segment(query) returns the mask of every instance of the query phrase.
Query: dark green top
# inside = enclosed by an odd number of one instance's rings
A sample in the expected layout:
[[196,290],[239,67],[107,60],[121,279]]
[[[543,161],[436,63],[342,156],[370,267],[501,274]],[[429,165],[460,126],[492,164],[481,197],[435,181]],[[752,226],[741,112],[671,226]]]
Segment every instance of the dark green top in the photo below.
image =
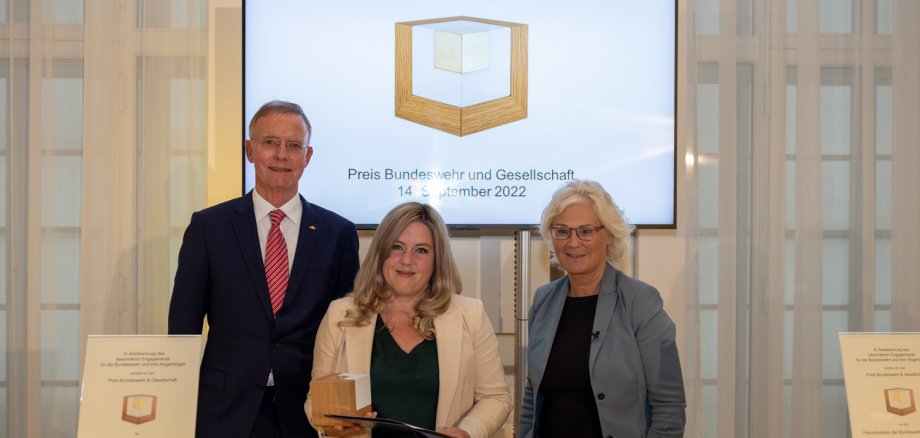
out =
[[[403,351],[384,324],[382,318],[378,316],[375,328],[370,367],[372,405],[379,417],[396,420],[416,426],[429,429],[435,429],[439,385],[437,344],[435,340],[424,340],[408,353]],[[390,436],[399,436],[389,434],[383,435],[375,431],[374,437]]]

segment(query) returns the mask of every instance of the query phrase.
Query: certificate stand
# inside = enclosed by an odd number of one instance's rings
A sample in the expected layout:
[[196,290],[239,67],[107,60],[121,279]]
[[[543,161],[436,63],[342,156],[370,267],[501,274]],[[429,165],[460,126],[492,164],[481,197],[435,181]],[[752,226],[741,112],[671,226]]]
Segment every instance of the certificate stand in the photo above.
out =
[[88,337],[81,391],[79,420],[77,438],[91,438],[107,436],[130,437],[194,437],[201,349],[201,335],[164,336],[92,336]]
[[917,411],[917,402],[920,395],[920,333],[839,333],[852,437],[913,436],[920,434],[920,415]]

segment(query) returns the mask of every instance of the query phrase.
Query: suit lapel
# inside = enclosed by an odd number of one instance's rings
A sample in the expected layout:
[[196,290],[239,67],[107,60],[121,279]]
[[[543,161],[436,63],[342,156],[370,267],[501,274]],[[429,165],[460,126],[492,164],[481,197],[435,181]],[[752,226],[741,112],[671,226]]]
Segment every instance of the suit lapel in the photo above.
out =
[[[464,331],[462,314],[456,304],[452,301],[447,311],[443,314],[436,317],[434,323],[436,335],[439,375],[439,386],[438,405],[436,417],[436,424],[446,424],[447,416],[453,403],[452,397],[459,393],[457,389],[459,382]],[[467,352],[468,355],[474,352]]]
[[617,270],[607,263],[604,275],[601,282],[592,331],[598,334],[597,338],[592,340],[590,351],[589,366],[592,369],[601,347],[610,329],[610,324],[619,295],[616,288]]
[[244,263],[249,271],[253,284],[253,289],[257,295],[264,313],[269,320],[273,320],[272,311],[258,236],[252,200],[252,191],[239,200],[236,211],[236,215],[233,219],[233,227],[237,238]]
[[533,315],[533,320],[541,322],[532,326],[532,331],[529,335],[531,343],[528,347],[529,364],[532,368],[527,371],[531,376],[531,382],[535,385],[534,390],[536,391],[542,379],[555,336],[569,287],[568,277],[564,277],[552,290],[548,291],[548,295],[540,308],[539,314]]
[[317,211],[299,195],[302,206],[302,215],[299,229],[298,240],[291,269],[287,291],[285,297],[285,304],[292,302],[301,288],[301,284],[308,265],[316,246],[317,239],[324,230],[320,229],[316,222],[318,217]]
[[347,327],[344,329],[345,337],[345,359],[347,363],[338,365],[339,369],[349,370],[349,372],[364,373],[370,373],[370,365],[375,326],[377,315],[372,315],[370,324],[359,327]]

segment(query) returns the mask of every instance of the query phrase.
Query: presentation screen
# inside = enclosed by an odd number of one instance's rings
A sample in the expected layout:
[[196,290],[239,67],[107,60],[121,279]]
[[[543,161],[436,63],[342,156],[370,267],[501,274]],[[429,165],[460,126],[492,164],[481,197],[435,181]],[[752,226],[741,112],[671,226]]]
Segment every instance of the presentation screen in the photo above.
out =
[[[251,0],[244,3],[244,125],[266,101],[277,99],[300,103],[311,122],[313,154],[300,183],[300,192],[309,201],[339,213],[364,228],[374,228],[389,210],[405,200],[433,204],[451,226],[477,228],[529,227],[537,223],[553,192],[572,179],[591,179],[603,184],[631,223],[644,227],[675,227],[675,162],[676,6],[675,0],[457,1],[359,1]],[[244,192],[253,189],[255,177],[252,165],[245,161]]]

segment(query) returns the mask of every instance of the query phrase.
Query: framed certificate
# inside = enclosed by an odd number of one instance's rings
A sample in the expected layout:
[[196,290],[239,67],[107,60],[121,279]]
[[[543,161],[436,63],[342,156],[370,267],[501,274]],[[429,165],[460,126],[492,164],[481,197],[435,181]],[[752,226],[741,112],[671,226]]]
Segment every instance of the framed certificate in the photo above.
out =
[[900,436],[915,434],[920,430],[920,416],[917,412],[916,401],[920,385],[920,333],[839,333],[852,437]]
[[87,343],[81,391],[80,411],[77,438],[107,436],[158,437],[194,437],[197,405],[198,379],[201,354],[201,335],[189,336],[89,336]]

